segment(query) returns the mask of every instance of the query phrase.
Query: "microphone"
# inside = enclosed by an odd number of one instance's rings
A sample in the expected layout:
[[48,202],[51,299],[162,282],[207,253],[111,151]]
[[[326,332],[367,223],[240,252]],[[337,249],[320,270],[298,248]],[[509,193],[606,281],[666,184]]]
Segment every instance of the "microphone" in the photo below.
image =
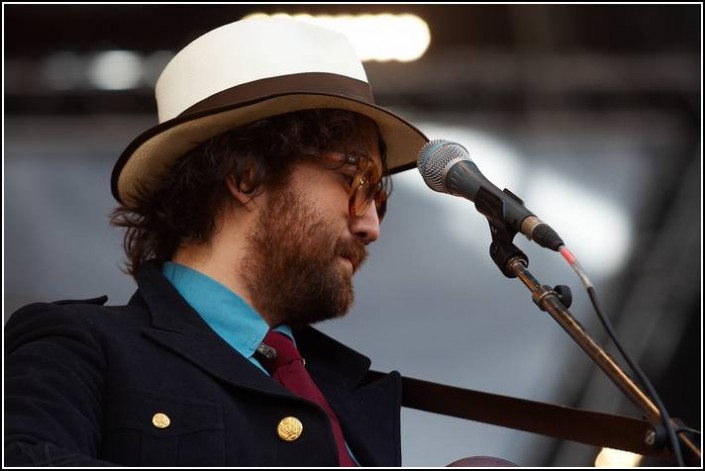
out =
[[543,247],[558,251],[564,244],[556,232],[526,208],[522,200],[507,189],[501,191],[484,176],[470,158],[468,151],[461,144],[439,139],[428,142],[419,152],[417,166],[426,184],[435,191],[463,197],[474,202],[478,211],[485,216],[493,227],[497,229],[505,228],[510,231],[512,236],[519,232]]

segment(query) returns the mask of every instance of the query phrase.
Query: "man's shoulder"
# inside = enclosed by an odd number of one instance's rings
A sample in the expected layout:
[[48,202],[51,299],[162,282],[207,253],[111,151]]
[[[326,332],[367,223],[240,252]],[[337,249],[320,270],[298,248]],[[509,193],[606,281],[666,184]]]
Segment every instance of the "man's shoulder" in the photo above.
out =
[[50,302],[36,302],[22,307],[13,313],[7,324],[26,317],[35,317],[48,315],[57,316],[67,315],[77,317],[95,315],[126,314],[144,310],[144,308],[137,303],[130,302],[130,304],[124,305],[106,305],[109,296],[103,295],[98,297],[83,299],[67,299]]
[[52,332],[76,329],[101,331],[112,329],[119,325],[125,325],[134,322],[141,323],[147,311],[138,304],[132,303],[125,305],[110,306],[106,304],[108,300],[107,295],[88,299],[69,299],[51,302],[37,302],[22,307],[13,313],[5,325],[5,337],[6,343],[11,340],[29,336],[48,335]]

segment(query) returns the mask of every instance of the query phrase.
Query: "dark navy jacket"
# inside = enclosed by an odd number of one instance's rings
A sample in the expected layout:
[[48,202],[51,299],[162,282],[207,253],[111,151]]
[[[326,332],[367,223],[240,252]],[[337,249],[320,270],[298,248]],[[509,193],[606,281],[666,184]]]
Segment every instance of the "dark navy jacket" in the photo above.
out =
[[[153,265],[146,265],[138,277],[138,290],[127,306],[103,307],[106,297],[88,301],[30,305],[16,312],[5,326],[5,464],[11,466],[205,466],[336,466],[338,461],[335,441],[325,412],[317,405],[294,396],[236,352],[214,333]],[[363,466],[401,466],[400,417],[401,381],[396,371],[375,381],[369,375],[370,360],[314,329],[308,328],[294,333],[311,374],[340,419],[348,446]],[[277,424],[287,415],[300,419],[304,431],[296,441],[286,442],[277,437]],[[169,417],[169,426],[156,427],[152,420],[158,412]]]

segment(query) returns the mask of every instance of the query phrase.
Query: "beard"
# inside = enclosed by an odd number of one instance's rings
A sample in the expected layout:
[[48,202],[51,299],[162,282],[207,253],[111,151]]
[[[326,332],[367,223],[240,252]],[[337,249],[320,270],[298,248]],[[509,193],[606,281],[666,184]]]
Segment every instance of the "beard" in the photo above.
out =
[[354,290],[352,282],[352,272],[340,258],[345,257],[351,261],[355,271],[367,257],[366,245],[358,238],[338,236],[331,223],[312,209],[314,205],[306,203],[302,196],[286,187],[280,191],[272,192],[247,239],[248,251],[242,262],[242,277],[248,290],[255,309],[273,326],[283,324],[298,328],[321,321],[345,315],[354,301]]

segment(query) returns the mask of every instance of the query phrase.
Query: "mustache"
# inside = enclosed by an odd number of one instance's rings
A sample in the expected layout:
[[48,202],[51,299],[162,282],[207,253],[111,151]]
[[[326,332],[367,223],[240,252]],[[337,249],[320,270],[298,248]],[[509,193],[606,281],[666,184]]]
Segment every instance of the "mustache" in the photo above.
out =
[[347,240],[340,240],[336,245],[335,255],[349,259],[352,263],[355,272],[364,263],[368,256],[368,252],[365,244],[360,239],[349,239]]

